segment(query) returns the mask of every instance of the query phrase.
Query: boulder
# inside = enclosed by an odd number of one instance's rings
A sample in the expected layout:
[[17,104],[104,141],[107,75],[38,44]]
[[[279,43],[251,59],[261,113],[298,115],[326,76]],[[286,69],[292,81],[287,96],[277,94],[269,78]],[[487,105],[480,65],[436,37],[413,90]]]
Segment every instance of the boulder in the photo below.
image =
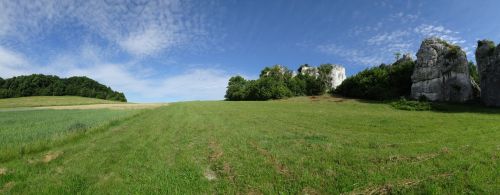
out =
[[500,45],[496,46],[493,41],[483,40],[478,42],[478,46],[475,54],[480,78],[481,96],[481,100],[485,105],[490,106],[500,106]]
[[473,88],[468,67],[468,63],[465,52],[458,46],[450,44],[443,40],[436,38],[428,38],[423,41],[417,54],[417,60],[412,77],[411,98],[418,99],[424,97],[428,100],[433,101],[464,102],[473,99]]

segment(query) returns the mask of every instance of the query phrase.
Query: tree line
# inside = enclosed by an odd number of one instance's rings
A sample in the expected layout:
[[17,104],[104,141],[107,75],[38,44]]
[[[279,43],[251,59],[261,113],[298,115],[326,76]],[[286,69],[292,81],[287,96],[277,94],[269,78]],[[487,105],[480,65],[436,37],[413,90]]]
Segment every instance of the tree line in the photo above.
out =
[[[410,98],[412,82],[411,76],[412,76],[415,64],[415,61],[408,59],[406,60],[398,60],[394,63],[388,65],[384,64],[374,67],[368,68],[344,80],[332,93],[333,94],[340,95],[346,97],[375,100],[390,100],[397,99],[402,97],[406,98]],[[478,84],[480,83],[477,67],[473,62],[469,62],[468,66],[471,78]]]
[[374,67],[368,68],[344,80],[341,85],[339,85],[333,93],[339,95],[346,97],[375,100],[385,100],[394,99],[402,97],[409,97],[411,92],[412,81],[411,77],[415,66],[415,61],[408,59],[401,59],[392,64],[384,64]]
[[235,76],[230,78],[225,96],[226,100],[234,101],[249,100],[261,100],[278,99],[295,96],[311,95],[321,95],[332,89],[331,82],[332,79],[330,74],[334,66],[330,64],[325,64],[321,65],[311,72],[303,71],[304,67],[309,67],[309,65],[305,64],[298,69],[298,73],[295,77],[292,71],[285,67],[280,65],[276,65],[271,67],[265,67],[261,72],[258,79],[254,80],[247,80],[240,76]]
[[19,76],[6,79],[0,78],[0,98],[24,97],[27,96],[64,96],[66,95],[88,97],[116,101],[126,102],[127,100],[124,94],[120,92],[114,91],[109,87],[99,83],[98,82],[87,77],[80,77],[60,78],[56,76],[39,74],[34,74],[26,76]]

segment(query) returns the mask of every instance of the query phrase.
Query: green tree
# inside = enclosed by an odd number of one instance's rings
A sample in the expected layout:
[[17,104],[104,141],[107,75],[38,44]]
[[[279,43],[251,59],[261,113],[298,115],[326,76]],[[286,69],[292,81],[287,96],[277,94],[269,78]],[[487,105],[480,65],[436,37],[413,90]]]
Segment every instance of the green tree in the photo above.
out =
[[318,77],[317,79],[322,83],[320,87],[321,87],[320,89],[321,93],[324,93],[332,88],[332,79],[331,74],[333,69],[333,65],[329,64],[323,64],[318,67]]
[[471,77],[474,81],[475,82],[479,85],[480,83],[480,79],[477,67],[472,61],[469,61],[468,66],[469,68],[469,72]]
[[229,79],[229,83],[228,84],[226,93],[225,97],[227,100],[231,100],[235,101],[244,100],[247,98],[247,93],[246,88],[247,82],[243,77],[239,76],[234,76]]

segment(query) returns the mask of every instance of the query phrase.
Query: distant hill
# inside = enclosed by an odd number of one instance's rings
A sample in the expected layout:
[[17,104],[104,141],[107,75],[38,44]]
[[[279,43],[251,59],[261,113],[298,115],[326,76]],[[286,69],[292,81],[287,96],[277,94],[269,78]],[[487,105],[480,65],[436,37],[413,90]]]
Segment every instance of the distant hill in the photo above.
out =
[[87,97],[117,101],[126,102],[127,100],[124,94],[113,90],[109,87],[99,83],[96,81],[87,77],[79,77],[59,78],[58,76],[38,74],[34,74],[26,76],[19,76],[6,79],[0,78],[0,98],[24,97],[31,96],[76,96]]

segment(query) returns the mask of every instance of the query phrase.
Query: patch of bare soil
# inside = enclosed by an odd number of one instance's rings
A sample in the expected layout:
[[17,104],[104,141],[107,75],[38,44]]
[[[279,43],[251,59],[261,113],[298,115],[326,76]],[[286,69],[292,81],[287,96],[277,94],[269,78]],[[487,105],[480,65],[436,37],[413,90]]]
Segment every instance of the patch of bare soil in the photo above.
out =
[[450,153],[451,152],[449,148],[445,147],[438,152],[421,154],[416,156],[409,156],[393,155],[386,159],[380,159],[380,158],[370,160],[374,163],[380,163],[399,162],[403,162],[418,163],[439,157],[441,155],[445,155]]
[[11,181],[6,183],[5,183],[3,187],[2,188],[1,190],[0,188],[0,193],[3,193],[9,191],[13,186],[14,188],[15,183]]
[[207,180],[211,181],[217,179],[217,174],[209,167],[207,167],[204,172],[204,176]]
[[7,174],[7,168],[0,168],[0,176]]
[[56,159],[64,153],[62,151],[58,151],[56,152],[50,152],[45,155],[42,160],[42,162],[47,163],[51,162],[51,161]]
[[235,176],[234,172],[233,170],[229,163],[222,160],[221,157],[222,157],[224,153],[222,149],[219,144],[215,141],[210,141],[209,144],[209,150],[208,161],[210,165],[204,172],[204,176],[209,180],[213,180],[218,178],[216,177],[225,177],[234,184]]
[[262,195],[263,193],[256,189],[250,189],[247,191],[247,195]]
[[453,177],[453,173],[441,173],[443,174],[432,175],[426,178],[421,180],[411,179],[404,179],[394,183],[388,183],[383,185],[375,186],[371,186],[364,188],[360,189],[356,189],[353,191],[344,194],[368,194],[372,195],[377,194],[392,194],[392,190],[395,188],[414,188],[418,187],[418,185],[424,181],[429,180],[438,180],[449,179],[452,175]]
[[283,164],[278,161],[270,152],[265,149],[261,147],[256,143],[255,142],[251,142],[251,144],[259,153],[265,157],[266,157],[267,161],[274,166],[275,170],[282,175],[287,176],[287,177],[291,176],[291,173],[287,167]]
[[167,103],[158,103],[138,104],[127,104],[123,103],[125,104],[102,104],[82,105],[61,106],[55,106],[37,107],[37,109],[47,109],[62,110],[66,110],[70,109],[74,110],[74,109],[78,110],[97,109],[115,109],[119,110],[124,109],[152,109],[168,105]]
[[315,189],[308,187],[307,187],[302,190],[302,194],[307,195],[317,195],[322,194]]
[[419,180],[405,179],[400,181],[393,184],[394,183],[388,183],[383,185],[375,186],[370,186],[366,188],[352,191],[345,194],[355,195],[353,194],[377,195],[381,195],[392,194],[392,190],[395,188],[411,188],[417,186],[421,181]]

